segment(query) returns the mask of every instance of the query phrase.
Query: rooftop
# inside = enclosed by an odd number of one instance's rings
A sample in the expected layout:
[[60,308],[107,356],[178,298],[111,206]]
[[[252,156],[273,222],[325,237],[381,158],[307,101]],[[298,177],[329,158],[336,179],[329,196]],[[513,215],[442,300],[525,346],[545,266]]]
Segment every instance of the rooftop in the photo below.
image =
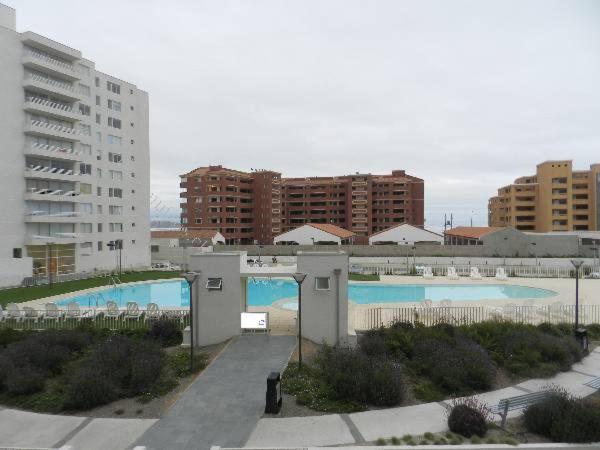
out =
[[473,239],[479,239],[484,236],[495,232],[500,230],[505,227],[469,227],[461,226],[459,227],[453,228],[445,231],[444,235],[461,237]]

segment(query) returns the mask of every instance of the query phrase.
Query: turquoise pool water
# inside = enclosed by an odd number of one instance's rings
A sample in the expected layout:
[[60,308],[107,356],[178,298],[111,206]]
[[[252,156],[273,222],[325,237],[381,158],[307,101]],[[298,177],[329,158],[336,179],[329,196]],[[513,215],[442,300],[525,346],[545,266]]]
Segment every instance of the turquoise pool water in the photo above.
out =
[[[466,285],[388,284],[375,284],[349,283],[349,299],[359,304],[417,302],[426,299],[437,301],[447,299],[459,301],[532,299],[552,297],[557,294],[550,290],[505,284]],[[93,293],[66,298],[56,303],[63,306],[72,301],[78,302],[82,306],[103,306],[107,300],[114,300],[121,306],[125,306],[128,301],[134,301],[143,306],[152,301],[165,308],[189,306],[189,290],[186,282],[177,280],[137,284],[95,291]],[[297,286],[295,282],[286,280],[249,280],[248,285],[248,302],[250,306],[266,306],[283,299],[297,297]]]

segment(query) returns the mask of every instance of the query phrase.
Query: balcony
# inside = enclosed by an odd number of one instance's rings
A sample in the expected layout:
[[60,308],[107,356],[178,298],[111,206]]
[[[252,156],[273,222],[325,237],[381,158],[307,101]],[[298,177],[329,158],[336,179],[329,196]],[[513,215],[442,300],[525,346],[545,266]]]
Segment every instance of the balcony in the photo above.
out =
[[30,167],[26,167],[24,173],[25,178],[35,179],[56,180],[78,181],[82,181],[82,178],[86,176],[79,173],[71,169],[60,169],[55,167],[53,168],[45,166],[31,165]]
[[353,205],[358,204],[365,205],[369,202],[368,201],[367,199],[355,199],[351,201]]
[[80,140],[81,133],[74,128],[53,124],[38,120],[31,120],[31,122],[26,124],[24,130],[26,134],[42,136],[48,136],[54,138],[64,139],[69,141],[76,142]]
[[22,62],[25,67],[35,70],[49,73],[53,75],[68,79],[72,81],[80,79],[80,77],[73,64],[54,58],[47,53],[32,49],[27,49],[24,54]]
[[64,119],[79,122],[81,115],[70,106],[68,106],[38,97],[26,97],[24,107],[25,111],[33,113],[41,113],[48,116],[59,119]]
[[23,87],[35,92],[40,92],[54,96],[68,102],[73,102],[81,100],[81,95],[68,83],[55,80],[34,74],[27,74],[23,82]]
[[77,151],[73,149],[67,148],[52,145],[33,143],[29,146],[26,146],[25,151],[25,155],[30,155],[44,157],[50,157],[54,158],[67,160],[72,161],[78,161],[81,151]]
[[89,214],[83,214],[78,212],[74,212],[55,213],[51,214],[44,211],[31,211],[26,213],[24,221],[27,223],[69,223],[88,222],[91,217]]
[[25,193],[24,200],[43,201],[72,202],[89,201],[90,194],[81,195],[81,193],[73,190],[68,191],[45,189],[31,188]]
[[48,236],[38,235],[27,235],[25,241],[25,245],[36,245],[59,244],[68,244],[82,242],[91,240],[90,234],[68,233],[52,233]]

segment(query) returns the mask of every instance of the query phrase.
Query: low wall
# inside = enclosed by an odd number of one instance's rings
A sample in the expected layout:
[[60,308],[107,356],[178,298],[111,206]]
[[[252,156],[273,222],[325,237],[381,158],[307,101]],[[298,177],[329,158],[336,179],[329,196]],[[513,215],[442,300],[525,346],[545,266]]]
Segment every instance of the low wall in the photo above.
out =
[[32,276],[33,265],[31,257],[24,257],[22,258],[0,258],[0,287],[17,286],[21,284],[24,278]]
[[[444,256],[449,257],[466,256],[486,256],[484,250],[483,246],[452,246],[430,245],[416,245],[414,252],[412,246],[387,245],[348,245],[334,246],[324,245],[294,246],[272,245],[265,245],[260,251],[261,255],[278,256],[292,256],[296,255],[298,251],[318,252],[329,251],[345,251],[349,256],[366,257],[372,256],[377,257],[400,257],[413,256],[413,252],[417,256]],[[218,247],[222,250],[231,251],[245,251],[251,256],[258,256],[258,247],[255,245],[227,245]]]

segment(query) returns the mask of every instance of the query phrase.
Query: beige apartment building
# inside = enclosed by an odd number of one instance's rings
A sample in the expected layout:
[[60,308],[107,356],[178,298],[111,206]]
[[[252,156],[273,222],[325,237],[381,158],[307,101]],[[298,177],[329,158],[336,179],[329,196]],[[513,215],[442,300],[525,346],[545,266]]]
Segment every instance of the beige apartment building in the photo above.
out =
[[490,198],[488,205],[488,224],[493,227],[511,226],[519,230],[541,232],[588,230],[598,230],[600,226],[600,164],[592,164],[589,170],[573,170],[572,160],[562,160],[560,161],[547,161],[537,165],[536,174],[517,178],[514,183],[498,189],[498,195]]

